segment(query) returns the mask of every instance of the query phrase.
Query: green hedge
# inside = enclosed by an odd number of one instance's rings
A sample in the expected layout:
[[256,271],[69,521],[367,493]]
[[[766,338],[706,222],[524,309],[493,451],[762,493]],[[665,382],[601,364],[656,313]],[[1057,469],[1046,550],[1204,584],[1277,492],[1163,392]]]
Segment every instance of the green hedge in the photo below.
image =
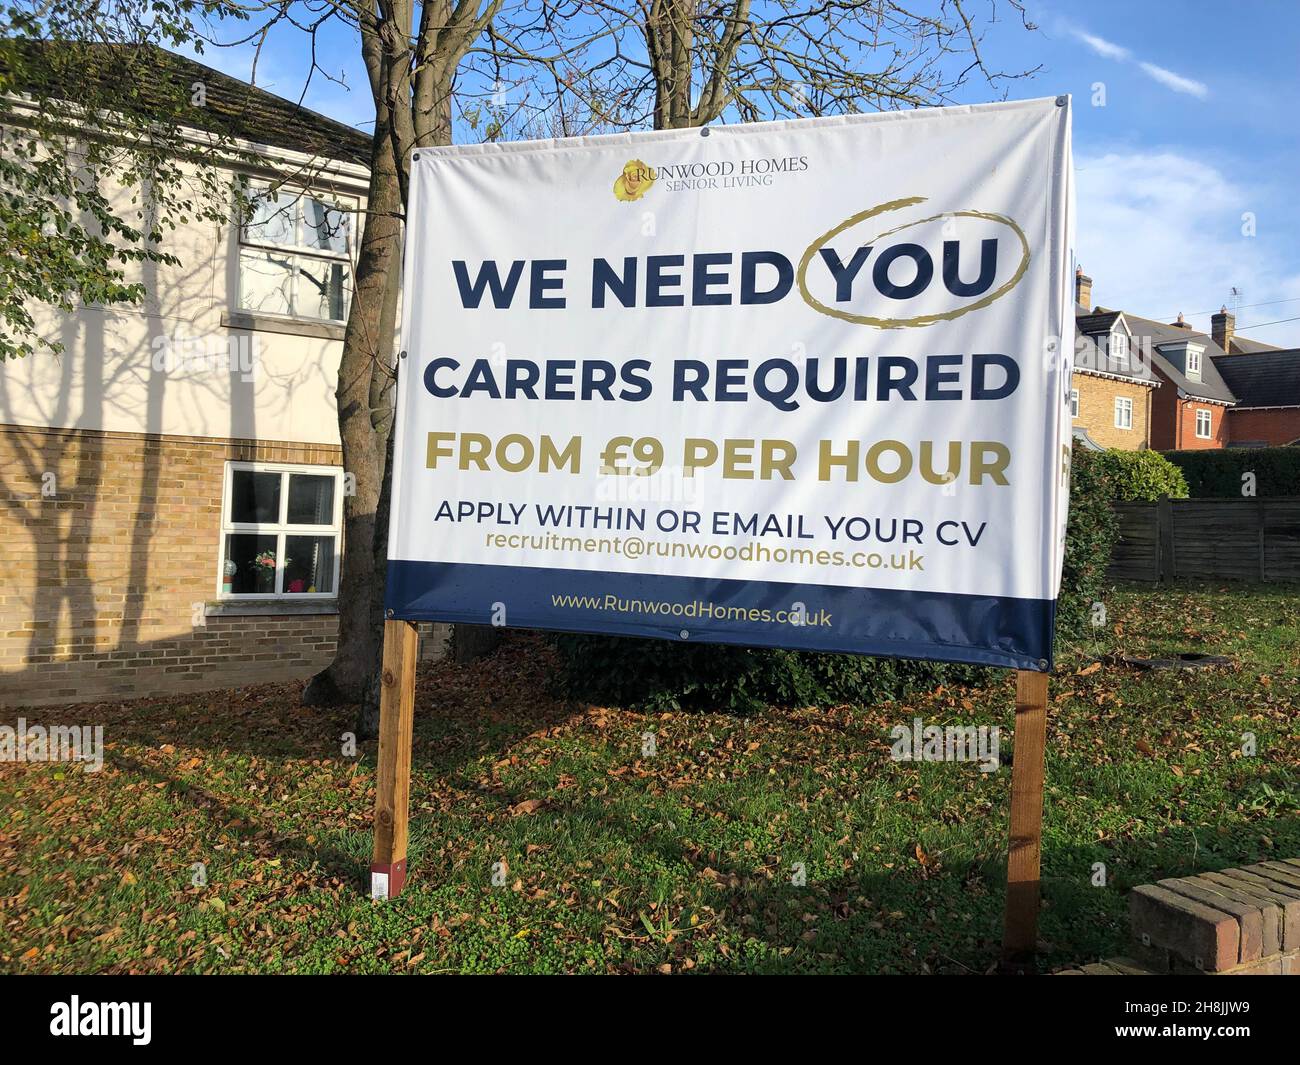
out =
[[[563,665],[556,679],[563,693],[588,701],[659,711],[684,708],[745,712],[771,704],[802,706],[870,702],[896,698],[938,685],[987,683],[990,670],[979,667],[829,653],[801,652],[594,635],[560,634],[553,637]],[[1110,504],[1114,490],[1101,454],[1074,446],[1071,498],[1062,591],[1058,604],[1057,634],[1067,639],[1083,632],[1091,605],[1099,599],[1116,530]]]
[[553,638],[561,654],[562,668],[557,680],[565,694],[588,701],[660,711],[686,709],[747,713],[772,704],[787,706],[826,706],[896,698],[939,684],[982,683],[988,670],[972,667],[841,654],[749,648],[718,644],[689,644],[660,640],[561,633]]
[[1110,504],[1115,500],[1117,488],[1110,474],[1115,464],[1109,459],[1113,452],[1093,452],[1075,443],[1072,456],[1070,500],[1061,590],[1057,605],[1056,630],[1058,649],[1062,640],[1068,641],[1084,634],[1092,605],[1100,599],[1113,546],[1117,537],[1117,523]]
[[1191,498],[1238,498],[1242,497],[1243,473],[1254,473],[1256,477],[1255,494],[1261,497],[1300,496],[1300,447],[1276,447],[1272,448],[1237,448],[1172,451],[1163,454],[1183,471]]
[[1111,450],[1094,454],[1111,480],[1113,499],[1118,502],[1158,501],[1164,495],[1174,498],[1187,498],[1188,486],[1181,469],[1159,452]]

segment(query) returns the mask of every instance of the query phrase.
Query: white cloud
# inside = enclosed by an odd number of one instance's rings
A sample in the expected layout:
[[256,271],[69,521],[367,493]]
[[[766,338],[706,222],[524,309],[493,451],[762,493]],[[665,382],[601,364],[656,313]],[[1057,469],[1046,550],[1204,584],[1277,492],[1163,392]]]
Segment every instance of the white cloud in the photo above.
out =
[[1149,76],[1158,82],[1177,92],[1184,93],[1202,99],[1206,98],[1209,92],[1208,87],[1203,83],[1180,75],[1174,72],[1148,62],[1143,61],[1139,63],[1140,68]]
[[1102,57],[1116,60],[1127,60],[1131,54],[1128,49],[1109,41],[1081,30],[1072,28],[1070,32],[1077,38]]
[[1076,27],[1067,24],[1065,28],[1068,33],[1083,43],[1096,54],[1104,58],[1122,62],[1135,61],[1140,69],[1149,77],[1173,91],[1204,99],[1210,94],[1206,84],[1147,61],[1135,60],[1132,52],[1125,47]]
[[[1250,238],[1241,234],[1241,215],[1248,211],[1267,213],[1270,190],[1244,187],[1211,165],[1172,150],[1116,153],[1077,156],[1078,262],[1094,280],[1093,303],[1169,322],[1182,310],[1196,329],[1209,331],[1209,313],[1228,301],[1232,285],[1244,290],[1246,305],[1300,298],[1300,273],[1286,248],[1269,243],[1264,234]],[[1238,327],[1300,315],[1300,301],[1243,309],[1238,318]],[[1300,321],[1242,333],[1268,343],[1300,347]]]

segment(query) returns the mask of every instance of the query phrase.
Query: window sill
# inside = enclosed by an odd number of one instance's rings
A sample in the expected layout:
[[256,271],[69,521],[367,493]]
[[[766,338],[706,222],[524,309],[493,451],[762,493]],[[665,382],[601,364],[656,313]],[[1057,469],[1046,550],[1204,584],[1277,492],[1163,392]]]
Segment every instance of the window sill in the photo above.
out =
[[288,616],[311,615],[334,615],[338,613],[337,600],[333,597],[317,599],[243,599],[235,598],[211,600],[205,603],[205,616]]
[[345,328],[343,324],[333,322],[280,318],[243,311],[223,312],[221,322],[222,327],[339,340],[344,338]]

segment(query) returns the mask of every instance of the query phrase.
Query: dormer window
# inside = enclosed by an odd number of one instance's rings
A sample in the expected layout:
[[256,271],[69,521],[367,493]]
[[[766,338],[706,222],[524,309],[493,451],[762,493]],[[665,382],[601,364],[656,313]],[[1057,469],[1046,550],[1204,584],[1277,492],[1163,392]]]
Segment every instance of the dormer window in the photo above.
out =
[[1189,380],[1198,382],[1202,380],[1203,353],[1205,345],[1184,340],[1166,342],[1159,345],[1159,352],[1174,365],[1173,366]]
[[1128,366],[1130,349],[1129,344],[1129,336],[1121,331],[1116,331],[1109,337],[1109,358],[1112,365],[1124,368]]

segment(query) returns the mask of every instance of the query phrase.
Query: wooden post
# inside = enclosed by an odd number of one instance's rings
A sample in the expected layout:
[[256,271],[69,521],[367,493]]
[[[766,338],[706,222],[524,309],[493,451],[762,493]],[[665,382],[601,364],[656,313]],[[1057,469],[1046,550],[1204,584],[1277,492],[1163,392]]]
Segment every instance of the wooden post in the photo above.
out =
[[1012,968],[1031,965],[1037,944],[1037,925],[1040,896],[1040,866],[1046,732],[1047,673],[1019,670],[1017,674],[1017,685],[1007,886],[1003,949],[1003,967]]
[[1267,582],[1266,521],[1265,497],[1257,497],[1257,545],[1259,560],[1258,576],[1261,583]]
[[1158,558],[1158,581],[1172,581],[1176,576],[1174,513],[1172,501],[1167,495],[1162,495],[1157,502],[1158,528],[1157,554]]
[[406,878],[408,833],[409,793],[418,633],[415,623],[389,620],[385,622],[382,660],[378,762],[376,782],[373,859],[370,867],[372,899],[393,898],[399,894]]

